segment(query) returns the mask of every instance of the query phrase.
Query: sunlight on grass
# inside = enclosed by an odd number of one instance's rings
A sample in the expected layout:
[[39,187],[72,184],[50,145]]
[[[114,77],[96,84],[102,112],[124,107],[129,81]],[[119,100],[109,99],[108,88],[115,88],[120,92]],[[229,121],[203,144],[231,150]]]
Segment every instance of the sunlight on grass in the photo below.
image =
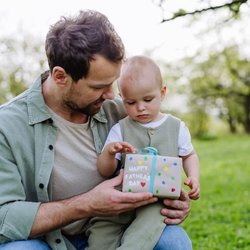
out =
[[194,144],[200,158],[201,166],[201,198],[197,201],[192,201],[192,210],[190,216],[182,225],[187,231],[193,242],[193,250],[234,250],[238,249],[245,250],[250,249],[250,241],[249,237],[250,233],[250,179],[249,175],[250,171],[250,136],[243,135],[239,136],[227,136],[210,140],[194,140]]

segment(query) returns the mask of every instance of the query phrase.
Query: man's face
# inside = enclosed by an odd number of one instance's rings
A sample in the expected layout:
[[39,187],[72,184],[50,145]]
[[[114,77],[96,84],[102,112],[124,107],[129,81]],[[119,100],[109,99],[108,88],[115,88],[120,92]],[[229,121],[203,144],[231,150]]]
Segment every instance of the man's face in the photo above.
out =
[[120,71],[121,63],[113,63],[98,55],[96,55],[94,60],[90,63],[90,70],[87,78],[82,78],[76,83],[72,82],[69,88],[63,95],[62,104],[69,109],[74,112],[82,113],[88,115],[93,115],[98,113],[105,99],[113,99],[114,97],[112,86],[113,82],[119,77]]

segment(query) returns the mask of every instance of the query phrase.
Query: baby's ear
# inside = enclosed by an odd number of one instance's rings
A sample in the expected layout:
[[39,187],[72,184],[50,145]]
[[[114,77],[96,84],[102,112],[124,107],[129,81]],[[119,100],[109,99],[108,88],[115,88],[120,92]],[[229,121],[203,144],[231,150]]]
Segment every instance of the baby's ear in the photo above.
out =
[[164,85],[161,89],[161,97],[163,100],[166,94],[167,88],[167,87]]

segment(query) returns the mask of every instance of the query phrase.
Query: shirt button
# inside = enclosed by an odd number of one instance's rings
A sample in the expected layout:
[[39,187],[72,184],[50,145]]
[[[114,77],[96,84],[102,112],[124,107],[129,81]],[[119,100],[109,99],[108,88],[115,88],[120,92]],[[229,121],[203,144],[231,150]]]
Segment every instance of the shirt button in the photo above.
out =
[[49,149],[52,150],[53,150],[53,145],[49,145]]
[[57,239],[54,241],[58,244],[61,243],[61,239],[57,238],[59,239]]
[[43,189],[44,188],[44,184],[42,183],[40,183],[39,186],[40,189]]

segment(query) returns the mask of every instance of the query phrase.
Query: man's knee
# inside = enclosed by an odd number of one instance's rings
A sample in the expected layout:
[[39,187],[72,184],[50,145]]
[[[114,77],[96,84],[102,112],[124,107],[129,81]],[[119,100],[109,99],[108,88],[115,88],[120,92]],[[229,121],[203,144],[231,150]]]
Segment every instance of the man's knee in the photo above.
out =
[[48,244],[42,240],[34,239],[30,240],[23,240],[11,242],[0,244],[0,250],[48,250],[52,249],[48,246]]
[[190,239],[184,229],[177,225],[167,225],[162,233],[162,234],[158,242],[154,248],[154,250],[164,250],[168,249],[173,250],[192,250],[192,243]]

